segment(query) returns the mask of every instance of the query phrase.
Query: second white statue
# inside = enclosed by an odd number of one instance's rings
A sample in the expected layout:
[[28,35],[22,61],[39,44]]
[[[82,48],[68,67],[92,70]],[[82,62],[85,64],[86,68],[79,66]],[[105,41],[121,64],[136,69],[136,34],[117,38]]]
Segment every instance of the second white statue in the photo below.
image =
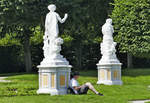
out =
[[115,41],[114,43],[113,36],[114,30],[112,24],[112,19],[107,19],[105,24],[102,26],[103,40],[101,44],[101,51],[102,57],[100,61],[98,62],[101,63],[120,63],[116,56],[116,50],[115,48],[117,43]]
[[98,80],[97,84],[115,85],[122,85],[121,76],[121,65],[122,65],[118,59],[117,60],[116,54],[116,50],[115,48],[117,43],[113,41],[113,35],[114,31],[112,23],[112,19],[107,19],[105,24],[102,26],[103,40],[101,44],[100,43],[101,49],[101,51],[102,57],[97,65],[98,71]]

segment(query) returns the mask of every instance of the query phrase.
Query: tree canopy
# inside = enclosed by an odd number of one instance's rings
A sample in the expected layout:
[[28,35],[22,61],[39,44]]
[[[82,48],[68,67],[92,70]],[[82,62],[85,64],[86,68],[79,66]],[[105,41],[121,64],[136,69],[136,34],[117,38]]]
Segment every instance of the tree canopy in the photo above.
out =
[[113,6],[114,6],[111,17],[112,17],[116,31],[116,41],[120,42],[119,43],[119,48],[121,52],[131,53],[136,56],[141,57],[150,57],[149,55],[150,53],[150,0],[114,0]]
[[[0,3],[0,16],[1,34],[0,45],[20,45],[24,47],[25,60],[27,64],[28,70],[32,68],[28,66],[32,64],[27,61],[31,61],[31,56],[30,47],[36,49],[32,46],[42,44],[42,36],[44,33],[44,25],[46,13],[48,13],[49,12],[47,8],[48,5],[54,3],[57,7],[57,12],[62,16],[60,17],[64,16],[64,13],[68,13],[69,17],[66,23],[62,25],[61,23],[60,26],[60,36],[64,39],[65,43],[64,44],[62,53],[67,56],[67,57],[76,68],[82,68],[82,67],[87,65],[88,64],[95,64],[98,60],[99,59],[96,54],[100,55],[98,45],[99,47],[99,43],[101,40],[101,31],[100,29],[102,25],[107,17],[109,12],[108,7],[109,9],[109,4],[110,0],[95,0],[94,2],[90,0],[49,0],[51,1],[43,0],[1,0]],[[32,58],[33,62],[36,53],[31,53],[35,55]],[[85,53],[84,54],[85,51],[89,51]],[[39,51],[42,52],[42,49]]]
[[[64,40],[64,44],[62,47],[62,53],[70,62],[75,68],[80,69],[85,68],[89,69],[96,68],[96,64],[101,57],[99,45],[102,40],[101,28],[105,21],[110,16],[113,20],[114,25],[115,29],[115,39],[119,44],[119,51],[123,53],[131,53],[137,56],[143,57],[147,57],[150,52],[150,35],[149,37],[150,29],[150,14],[149,10],[150,6],[150,0],[114,0],[113,6],[113,7],[109,4],[113,2],[113,0],[93,0],[95,1],[89,0],[1,0],[0,3],[0,46],[4,46],[7,48],[6,51],[14,45],[18,46],[13,48],[13,53],[19,54],[18,58],[22,58],[17,60],[22,62],[23,54],[25,58],[24,63],[26,66],[26,71],[30,71],[33,67],[35,68],[41,61],[43,57],[43,51],[42,51],[44,30],[45,17],[48,12],[47,6],[50,4],[56,4],[57,8],[56,12],[58,12],[62,18],[66,12],[70,16],[64,24],[59,24],[60,30],[60,35]],[[15,52],[15,48],[19,48],[20,51]],[[123,62],[125,56],[123,56]]]

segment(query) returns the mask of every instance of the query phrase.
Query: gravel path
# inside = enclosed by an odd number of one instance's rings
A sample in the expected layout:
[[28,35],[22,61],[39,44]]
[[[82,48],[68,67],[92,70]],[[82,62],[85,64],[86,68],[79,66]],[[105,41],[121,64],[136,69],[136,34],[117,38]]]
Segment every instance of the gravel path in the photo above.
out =
[[150,102],[150,100],[139,100],[135,101],[131,101],[130,103],[143,103]]
[[0,77],[0,82],[12,82],[9,80],[4,80],[9,77]]

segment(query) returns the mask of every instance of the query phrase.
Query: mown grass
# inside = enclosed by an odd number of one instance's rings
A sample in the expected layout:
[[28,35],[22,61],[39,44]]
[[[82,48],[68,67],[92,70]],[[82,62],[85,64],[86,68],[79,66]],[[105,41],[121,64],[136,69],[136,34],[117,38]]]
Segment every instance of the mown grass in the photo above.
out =
[[38,88],[38,78],[37,74],[24,74],[9,76],[8,80],[12,80],[12,82],[10,83],[0,83],[0,103],[126,103],[130,100],[145,99],[150,99],[150,88],[148,87],[150,84],[150,69],[135,69],[131,70],[127,69],[122,71],[123,77],[122,75],[123,84],[122,86],[112,85],[114,86],[98,85],[96,84],[97,80],[97,71],[83,71],[79,74],[81,74],[80,80],[79,78],[79,83],[82,84],[86,82],[90,82],[94,85],[96,89],[104,94],[104,96],[103,97],[95,95],[95,94],[90,91],[89,91],[87,95],[68,95],[58,96],[42,95],[38,95],[37,96],[36,91]]

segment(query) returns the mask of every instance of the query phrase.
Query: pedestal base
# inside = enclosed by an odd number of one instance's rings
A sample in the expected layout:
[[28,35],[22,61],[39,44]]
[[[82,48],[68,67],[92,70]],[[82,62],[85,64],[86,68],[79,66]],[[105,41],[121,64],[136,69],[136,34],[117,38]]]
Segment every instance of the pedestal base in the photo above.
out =
[[120,81],[110,81],[108,80],[104,81],[106,80],[102,81],[103,80],[99,81],[98,80],[97,84],[101,84],[110,85],[122,85],[122,81],[118,80]]
[[69,84],[70,78],[71,66],[69,65],[65,65],[63,66],[52,66],[50,67],[38,66],[39,70],[39,88],[37,92],[37,94],[45,94],[58,95],[62,95],[67,94],[67,89]]
[[54,95],[62,95],[67,94],[67,93],[66,89],[59,90],[55,89],[42,89],[42,88],[38,90],[37,93],[38,94],[49,94],[53,96]]
[[103,64],[101,63],[102,64],[97,64],[98,72],[98,79],[97,84],[113,85],[122,85],[121,76],[121,63],[110,63],[106,64],[108,63]]

